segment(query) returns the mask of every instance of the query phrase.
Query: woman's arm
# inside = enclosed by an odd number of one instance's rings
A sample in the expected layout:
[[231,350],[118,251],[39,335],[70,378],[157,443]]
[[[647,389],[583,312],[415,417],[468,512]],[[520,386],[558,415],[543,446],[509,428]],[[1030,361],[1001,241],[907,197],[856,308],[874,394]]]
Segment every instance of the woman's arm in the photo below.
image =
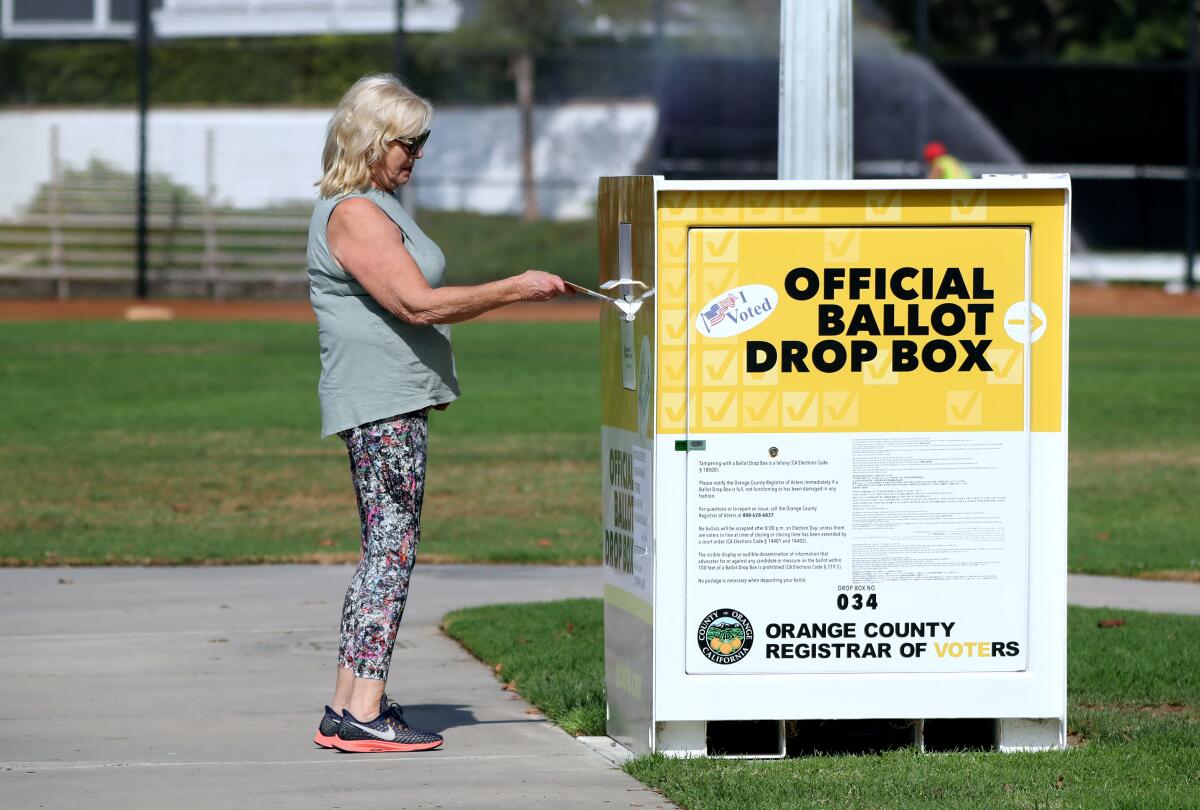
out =
[[478,285],[431,288],[404,244],[402,233],[393,221],[373,203],[363,198],[352,198],[337,205],[330,217],[327,229],[327,240],[334,260],[356,279],[380,305],[408,323],[422,325],[463,321],[495,308],[521,301],[545,301],[568,292],[560,277],[532,269],[520,275]]

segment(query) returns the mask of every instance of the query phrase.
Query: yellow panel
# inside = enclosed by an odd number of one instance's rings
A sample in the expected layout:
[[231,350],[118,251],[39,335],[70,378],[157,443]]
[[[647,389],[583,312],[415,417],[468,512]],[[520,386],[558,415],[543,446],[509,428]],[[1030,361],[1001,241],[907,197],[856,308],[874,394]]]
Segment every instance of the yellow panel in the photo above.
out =
[[[1004,310],[1025,300],[1026,229],[1020,228],[811,228],[693,229],[691,233],[692,276],[701,292],[688,309],[692,393],[698,400],[696,431],[707,432],[1024,430],[1023,377],[1014,384],[995,384],[986,352],[992,345],[1013,351],[996,370],[1007,374],[1025,347],[1005,333]],[[750,328],[733,336],[714,337],[698,327],[702,312],[729,289],[744,299],[717,316],[729,328],[728,316],[747,318]],[[802,301],[789,295],[786,280],[798,265],[811,270],[804,277],[821,286],[814,297]],[[762,285],[779,295],[771,309],[759,317],[745,312],[760,299],[746,299],[745,285]],[[860,266],[862,288],[850,292],[848,261]],[[791,289],[804,296],[819,288],[797,281]],[[744,381],[770,375],[775,384],[744,386]],[[822,312],[838,314],[821,335]],[[728,274],[730,245],[736,246],[737,262]],[[748,352],[770,371],[754,372]],[[893,287],[920,299],[899,300]],[[896,271],[911,266],[904,274],[901,284],[894,281]],[[824,282],[840,280],[844,288],[836,290]]]
[[[654,242],[655,216],[653,178],[646,176],[601,178],[598,197],[599,257],[600,262],[599,283],[618,278],[618,223],[632,224],[632,277],[654,288]],[[638,393],[648,402],[651,392],[624,389],[622,382],[622,343],[620,314],[614,306],[603,306],[600,318],[602,424],[634,432],[639,430]],[[655,308],[647,305],[639,312],[634,324],[633,348],[636,373],[644,337],[653,348],[655,339]],[[679,346],[683,348],[682,312],[671,322],[677,330]],[[686,264],[679,264],[679,274],[686,281]]]
[[[685,433],[689,415],[694,429],[764,430],[775,419],[782,429],[876,430],[877,404],[890,399],[904,382],[882,355],[866,365],[851,386],[827,378],[803,385],[775,380],[772,373],[748,374],[743,363],[737,384],[721,373],[722,384],[737,385],[737,402],[696,397],[688,415],[684,381],[689,371],[717,394],[715,371],[724,371],[717,356],[693,352],[691,370],[679,350],[693,326],[699,308],[722,290],[753,282],[770,273],[761,263],[770,240],[760,243],[747,228],[795,226],[809,230],[806,258],[818,270],[824,267],[874,266],[882,250],[886,265],[907,264],[935,266],[941,261],[974,267],[981,250],[990,264],[998,254],[1011,263],[1016,236],[963,241],[948,229],[904,247],[909,257],[892,256],[879,228],[935,226],[1016,234],[1027,228],[1032,266],[1032,299],[1045,313],[1046,328],[1030,353],[1031,426],[1034,431],[1061,431],[1063,365],[1065,196],[1064,190],[920,190],[898,191],[671,191],[658,197],[658,310],[664,326],[660,331],[658,420],[660,433]],[[927,429],[1016,429],[1013,403],[1021,399],[1025,360],[1013,341],[994,339],[985,356],[992,370],[959,386],[941,385],[937,403],[928,392],[919,401],[922,417],[904,420],[902,430],[919,430],[917,423],[940,426]],[[712,341],[705,349],[726,348],[747,335]],[[688,249],[693,251],[691,306],[688,311]],[[1012,300],[1014,289],[996,290],[997,302]],[[996,311],[987,326],[1002,329],[1003,311]],[[736,407],[740,428],[723,428]],[[995,225],[1023,230],[996,231]],[[1024,300],[1023,273],[1018,298]]]

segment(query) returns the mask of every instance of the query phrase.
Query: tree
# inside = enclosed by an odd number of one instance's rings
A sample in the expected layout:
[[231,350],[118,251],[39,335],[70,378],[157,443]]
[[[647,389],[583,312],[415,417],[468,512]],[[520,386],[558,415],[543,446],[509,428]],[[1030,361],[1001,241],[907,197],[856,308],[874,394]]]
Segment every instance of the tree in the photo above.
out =
[[507,56],[515,87],[515,94],[520,118],[523,209],[523,218],[527,221],[538,219],[539,210],[533,163],[533,123],[536,56],[563,50],[591,31],[598,18],[628,19],[632,14],[647,18],[652,0],[473,0],[464,0],[463,22],[452,36],[458,46],[484,52],[502,53]]
[[[1163,61],[1185,59],[1187,38],[1187,3],[1195,0],[928,0],[934,56],[945,58],[1055,58],[1067,61],[1103,60],[1116,61]],[[874,4],[886,10],[898,26],[910,34],[916,30],[916,0],[874,0]]]

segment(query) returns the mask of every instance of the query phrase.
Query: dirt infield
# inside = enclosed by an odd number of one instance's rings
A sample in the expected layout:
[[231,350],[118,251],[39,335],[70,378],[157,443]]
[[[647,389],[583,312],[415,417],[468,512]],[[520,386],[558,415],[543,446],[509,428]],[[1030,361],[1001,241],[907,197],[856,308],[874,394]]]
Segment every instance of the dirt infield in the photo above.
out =
[[1182,317],[1200,315],[1200,293],[1167,293],[1160,287],[1121,285],[1073,284],[1071,290],[1071,315],[1155,316]]
[[[0,321],[69,320],[161,320],[231,321],[242,320],[292,322],[311,322],[315,320],[310,304],[306,301],[215,301],[195,299],[182,299],[139,301],[132,299],[88,299],[61,301],[39,300],[0,300]],[[538,304],[521,303],[486,313],[477,319],[483,321],[538,322],[585,322],[598,320],[599,304],[588,301]]]
[[[315,320],[308,301],[214,301],[194,299],[177,299],[141,302],[131,299],[87,299],[65,301],[43,300],[0,300],[0,321],[65,320],[171,320],[231,321],[238,320],[309,322]],[[1170,294],[1157,287],[1080,284],[1071,287],[1071,315],[1155,316],[1200,316],[1200,294]],[[600,304],[590,301],[557,301],[543,304],[516,304],[484,314],[478,320],[521,322],[595,322],[598,318]]]

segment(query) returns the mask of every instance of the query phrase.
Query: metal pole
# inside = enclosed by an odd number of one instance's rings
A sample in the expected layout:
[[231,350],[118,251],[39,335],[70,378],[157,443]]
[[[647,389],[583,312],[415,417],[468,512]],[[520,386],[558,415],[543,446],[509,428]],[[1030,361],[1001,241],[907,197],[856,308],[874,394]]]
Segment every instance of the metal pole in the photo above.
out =
[[[930,114],[931,108],[931,92],[928,83],[921,83],[917,89],[916,101],[918,106],[916,125],[914,129],[916,144],[914,154],[917,158],[919,167],[925,144],[931,140]],[[929,0],[917,0],[915,28],[918,53],[924,61],[929,62],[930,34]],[[919,176],[923,176],[925,172],[918,172]]]
[[514,56],[512,62],[516,86],[521,144],[523,215],[523,221],[529,222],[536,221],[539,215],[539,206],[533,162],[534,134],[534,58],[531,53],[523,52]]
[[1198,68],[1197,37],[1197,0],[1188,0],[1188,30],[1187,99],[1186,103],[1187,117],[1186,131],[1187,145],[1187,168],[1185,214],[1185,241],[1186,261],[1185,286],[1189,292],[1195,290],[1195,263],[1197,248],[1197,219],[1200,214],[1197,207],[1197,140],[1200,135],[1198,128],[1198,93],[1197,72]]
[[395,0],[395,26],[393,44],[393,73],[398,77],[403,77],[406,69],[406,47],[404,23],[405,15],[405,0]]
[[60,149],[60,133],[58,124],[51,124],[50,132],[51,181],[48,194],[49,222],[49,265],[55,280],[57,298],[61,300],[69,299],[69,281],[66,276],[64,253],[62,196],[62,171]]
[[665,0],[654,0],[653,5],[653,46],[656,55],[660,53],[664,44],[665,36]]
[[[393,42],[393,74],[399,78],[403,79],[406,69],[405,0],[395,0],[395,26]],[[401,204],[415,220],[417,215],[415,175],[410,177],[409,182],[401,187],[399,192]]]
[[666,39],[665,35],[666,13],[666,0],[653,0],[652,19],[653,30],[651,44],[650,66],[652,71],[653,90],[655,102],[660,119],[660,124],[654,128],[653,140],[650,149],[651,161],[638,168],[642,173],[665,174],[662,167],[664,131],[661,121],[668,108],[666,101],[665,81],[666,59]]
[[136,294],[139,299],[148,298],[147,261],[147,127],[149,96],[149,74],[150,0],[139,0],[137,34],[138,112],[137,209],[137,261]]
[[850,179],[853,172],[852,116],[852,39],[851,0],[781,0],[781,32],[778,175],[780,179]]
[[223,292],[218,265],[218,251],[215,212],[216,193],[215,172],[215,135],[213,127],[208,127],[205,132],[205,193],[202,205],[204,251],[203,256],[204,273],[209,280],[211,297],[217,301],[223,296]]

